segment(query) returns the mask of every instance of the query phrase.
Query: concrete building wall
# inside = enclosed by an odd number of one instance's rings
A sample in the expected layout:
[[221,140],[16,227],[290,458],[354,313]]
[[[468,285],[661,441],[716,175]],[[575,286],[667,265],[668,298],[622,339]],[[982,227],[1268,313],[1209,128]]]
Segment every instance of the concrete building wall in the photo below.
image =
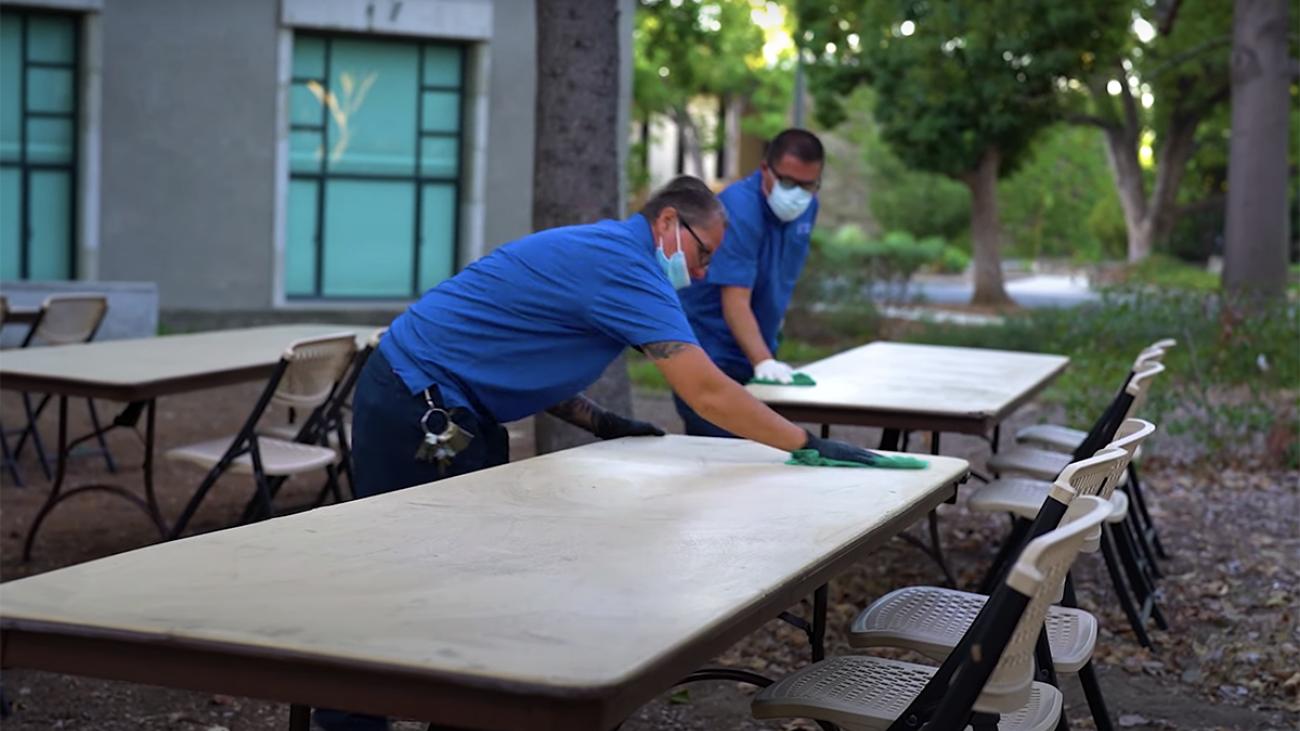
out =
[[102,13],[102,143],[99,278],[158,282],[162,308],[255,309],[272,305],[276,64],[279,4],[265,0],[134,0],[105,3]]
[[[205,311],[254,311],[282,306],[282,257],[277,255],[277,239],[282,237],[286,170],[278,155],[284,87],[285,39],[295,26],[408,36],[461,37],[471,41],[462,196],[461,265],[531,230],[535,97],[535,20],[532,0],[407,0],[404,14],[389,0],[333,0],[319,5],[292,0],[108,0],[98,17],[102,46],[100,241],[83,270],[106,280],[156,281],[164,310]],[[373,303],[322,300],[289,306],[325,309],[369,308]],[[487,17],[491,27],[473,22]]]

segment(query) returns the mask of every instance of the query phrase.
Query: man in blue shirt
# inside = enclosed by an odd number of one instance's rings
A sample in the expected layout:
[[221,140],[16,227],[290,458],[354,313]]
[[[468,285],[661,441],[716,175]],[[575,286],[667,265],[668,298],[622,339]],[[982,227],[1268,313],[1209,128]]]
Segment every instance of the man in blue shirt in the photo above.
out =
[[[703,277],[725,238],[727,211],[702,181],[683,175],[655,193],[641,212],[627,219],[551,229],[506,244],[431,290],[395,320],[359,376],[353,401],[354,493],[362,497],[422,484],[508,462],[508,440],[502,423],[546,410],[602,438],[663,435],[656,426],[608,412],[580,395],[626,347],[636,347],[650,357],[679,397],[696,412],[736,434],[787,451],[815,448],[823,457],[873,464],[875,454],[845,443],[817,438],[773,412],[715,366],[699,345],[675,292]],[[326,731],[388,728],[383,718],[320,709],[314,722]]]
[[[724,243],[711,265],[705,279],[680,292],[681,302],[702,348],[725,374],[742,384],[755,377],[778,383],[792,382],[792,367],[775,359],[778,335],[793,290],[808,255],[810,237],[819,206],[814,194],[819,190],[825,152],[817,136],[803,129],[787,129],[772,139],[759,170],[727,187],[719,196],[728,212],[729,224]],[[682,398],[674,398],[688,434],[704,436],[735,436],[732,432],[705,419]]]

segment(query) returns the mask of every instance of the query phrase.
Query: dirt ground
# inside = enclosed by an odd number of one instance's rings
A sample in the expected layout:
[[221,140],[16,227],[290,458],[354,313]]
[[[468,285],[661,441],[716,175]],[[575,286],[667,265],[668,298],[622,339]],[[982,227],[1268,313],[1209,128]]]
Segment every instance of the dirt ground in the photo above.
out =
[[[1098,613],[1103,626],[1097,663],[1111,710],[1120,727],[1138,729],[1300,729],[1300,628],[1297,624],[1300,564],[1300,476],[1294,472],[1221,470],[1212,464],[1172,464],[1155,449],[1144,466],[1158,526],[1172,555],[1162,585],[1162,603],[1174,629],[1155,632],[1156,652],[1139,650],[1095,561],[1082,557],[1077,572],[1082,605]],[[0,725],[14,731],[55,729],[237,731],[284,728],[287,707],[269,701],[181,691],[11,668],[2,675],[3,689],[14,710]],[[9,580],[148,545],[158,536],[140,511],[119,499],[99,493],[83,494],[61,505],[42,528],[31,563],[20,561],[22,538],[48,488],[29,449],[20,464],[28,486],[19,489],[5,475],[0,485],[0,577]],[[658,729],[813,729],[803,722],[754,722],[748,712],[749,689],[735,683],[700,683],[647,704],[621,727],[627,731]],[[843,632],[852,616],[872,599],[898,586],[939,582],[941,575],[923,554],[901,541],[892,541],[832,583],[828,647],[831,654],[847,652]],[[251,384],[165,399],[158,404],[159,454],[169,446],[236,430],[258,389]],[[971,514],[960,504],[941,508],[944,545],[964,587],[975,583],[1005,528],[1004,520]],[[775,620],[733,647],[718,661],[777,676],[807,662],[807,642],[795,629]],[[250,482],[229,476],[221,481],[193,522],[194,532],[218,529],[235,521],[251,492]],[[164,515],[174,517],[202,474],[196,467],[160,460],[155,473]],[[112,451],[122,465],[114,480],[139,486],[140,440],[128,431],[110,436]],[[663,394],[638,393],[636,412],[676,432],[681,425]],[[102,457],[87,453],[72,460],[70,484],[106,476]],[[975,439],[945,436],[942,451],[981,463],[988,446]],[[1093,728],[1077,685],[1067,677],[1067,710],[1074,728]],[[304,503],[319,486],[314,480],[288,484],[280,499],[285,504]],[[0,418],[11,429],[21,423],[18,398],[7,393],[0,397]],[[834,436],[873,445],[879,436],[873,429],[836,429]],[[1019,413],[1007,429],[1049,416],[1031,406]],[[515,457],[521,459],[528,445],[528,425],[520,425]],[[86,425],[84,404],[71,405],[78,431]],[[43,433],[53,442],[54,421],[46,416]],[[396,729],[423,729],[410,721],[396,724]]]

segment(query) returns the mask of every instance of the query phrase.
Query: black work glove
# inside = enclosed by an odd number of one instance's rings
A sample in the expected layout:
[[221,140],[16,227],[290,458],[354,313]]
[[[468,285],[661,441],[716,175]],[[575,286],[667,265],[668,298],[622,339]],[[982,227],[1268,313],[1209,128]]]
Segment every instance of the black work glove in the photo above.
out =
[[808,432],[808,438],[802,449],[816,450],[822,457],[827,459],[856,462],[868,465],[876,465],[883,461],[883,456],[848,443],[834,440],[819,438]]
[[597,437],[604,440],[614,439],[627,436],[664,436],[665,432],[653,424],[648,422],[627,418],[607,411],[600,414],[594,418],[592,433]]

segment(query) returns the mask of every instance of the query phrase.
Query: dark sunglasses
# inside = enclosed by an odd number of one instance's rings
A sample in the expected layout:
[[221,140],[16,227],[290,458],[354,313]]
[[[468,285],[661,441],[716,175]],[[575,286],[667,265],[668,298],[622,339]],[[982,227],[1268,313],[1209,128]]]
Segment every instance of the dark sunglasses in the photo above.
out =
[[699,265],[703,267],[707,266],[710,261],[714,251],[705,246],[702,240],[685,220],[679,216],[678,220],[681,224],[696,241],[699,260]]

